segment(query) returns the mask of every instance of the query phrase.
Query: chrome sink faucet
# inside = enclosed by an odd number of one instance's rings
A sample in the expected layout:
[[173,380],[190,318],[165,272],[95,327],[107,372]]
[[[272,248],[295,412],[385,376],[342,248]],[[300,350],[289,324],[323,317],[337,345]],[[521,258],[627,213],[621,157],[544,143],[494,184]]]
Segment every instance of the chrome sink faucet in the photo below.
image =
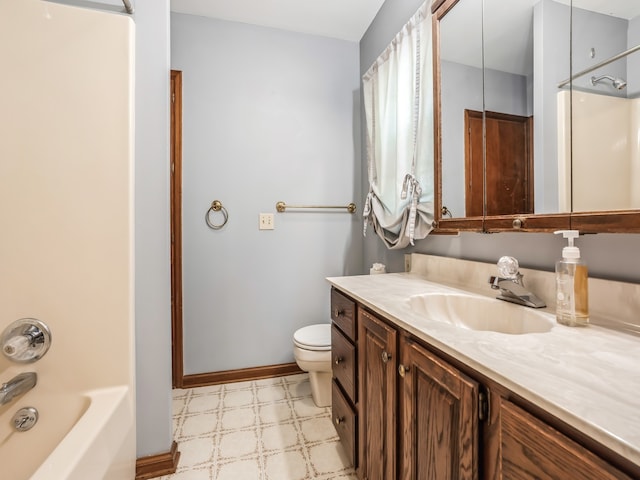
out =
[[519,265],[517,259],[507,256],[499,258],[498,265],[498,269],[500,276],[490,276],[489,282],[492,289],[500,290],[500,294],[496,298],[502,300],[534,308],[542,308],[546,307],[546,303],[524,286],[523,276],[519,271]]
[[26,372],[18,375],[7,382],[2,384],[0,388],[0,405],[4,405],[10,403],[13,399],[23,395],[34,387],[37,382],[37,374],[34,372]]

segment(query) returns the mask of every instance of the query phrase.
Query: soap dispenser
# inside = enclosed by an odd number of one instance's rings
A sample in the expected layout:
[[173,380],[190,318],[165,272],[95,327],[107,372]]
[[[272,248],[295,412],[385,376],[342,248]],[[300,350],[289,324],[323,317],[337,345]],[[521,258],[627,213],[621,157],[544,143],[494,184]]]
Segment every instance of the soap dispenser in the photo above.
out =
[[581,260],[579,248],[574,245],[574,239],[579,236],[579,232],[575,230],[561,230],[554,233],[561,234],[568,240],[568,245],[562,249],[562,259],[556,262],[556,283],[557,291],[556,318],[558,323],[569,326],[586,326],[589,322],[588,297],[588,270],[585,262]]

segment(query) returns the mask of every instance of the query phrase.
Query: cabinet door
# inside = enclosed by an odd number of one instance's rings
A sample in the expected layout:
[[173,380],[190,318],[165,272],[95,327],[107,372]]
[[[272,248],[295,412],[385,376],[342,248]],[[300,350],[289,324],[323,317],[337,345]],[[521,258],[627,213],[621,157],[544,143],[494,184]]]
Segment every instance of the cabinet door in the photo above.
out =
[[596,480],[630,480],[630,478],[594,454],[535,417],[505,399],[501,399],[500,408],[500,431],[501,447],[500,462],[501,478],[512,480],[558,480],[573,479]]
[[400,338],[401,363],[398,369],[400,377],[400,401],[401,443],[398,454],[401,480],[419,480],[478,479],[478,401],[479,389],[478,384],[429,351],[407,338]]
[[360,417],[359,427],[360,467],[360,477],[364,480],[391,480],[395,478],[396,398],[396,330],[364,310],[359,310],[358,315],[359,321],[358,346]]

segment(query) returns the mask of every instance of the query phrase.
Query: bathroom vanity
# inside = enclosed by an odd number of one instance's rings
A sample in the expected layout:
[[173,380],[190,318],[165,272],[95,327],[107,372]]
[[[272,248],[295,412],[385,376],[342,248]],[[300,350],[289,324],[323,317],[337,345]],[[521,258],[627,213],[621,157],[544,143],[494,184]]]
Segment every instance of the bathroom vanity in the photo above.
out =
[[[333,327],[338,342],[334,343],[333,420],[345,448],[362,479],[416,479],[421,478],[512,479],[516,478],[565,479],[640,479],[640,377],[636,371],[640,360],[640,337],[593,325],[586,328],[573,328],[555,324],[552,310],[536,310],[495,300],[486,280],[494,265],[413,254],[410,273],[330,278]],[[521,317],[540,324],[519,334],[495,332],[491,323],[482,326],[458,323],[426,313],[413,300],[426,296],[433,305],[436,298],[445,298],[452,309],[460,298],[471,299],[471,315],[479,317],[496,303],[513,309],[512,322],[520,322],[520,308],[532,313]],[[522,270],[531,286],[552,306],[553,273]],[[623,289],[638,289],[635,285],[595,281],[593,302],[599,301],[604,282],[612,295],[621,296]],[[474,301],[490,302],[473,312]],[[626,305],[626,309],[633,313],[636,305]],[[436,315],[447,316],[447,311],[440,309]]]

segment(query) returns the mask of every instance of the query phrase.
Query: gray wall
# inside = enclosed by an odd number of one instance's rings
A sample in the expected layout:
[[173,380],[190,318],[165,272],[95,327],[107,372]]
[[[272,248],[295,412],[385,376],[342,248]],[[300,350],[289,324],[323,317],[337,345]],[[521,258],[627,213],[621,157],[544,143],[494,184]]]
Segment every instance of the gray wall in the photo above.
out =
[[171,366],[169,194],[169,0],[136,0],[136,105],[135,224],[136,324],[137,448],[138,457],[168,452],[172,442]]
[[[171,15],[171,68],[183,71],[183,285],[184,365],[186,375],[293,362],[292,337],[294,331],[307,324],[329,322],[329,288],[324,277],[359,273],[362,269],[361,216],[340,212],[275,212],[275,203],[281,200],[289,204],[342,205],[355,201],[361,211],[359,84],[357,43],[175,13]],[[229,212],[228,224],[216,232],[205,225],[205,213],[214,199],[219,199]],[[275,230],[261,232],[258,228],[259,213],[275,213]],[[213,221],[219,223],[222,216],[214,214]]]
[[[463,233],[458,236],[440,236],[432,235],[423,240],[417,241],[415,247],[399,251],[386,250],[381,242],[372,233],[367,236],[364,243],[365,267],[374,262],[381,262],[387,265],[389,271],[402,271],[404,267],[403,254],[413,251],[451,257],[493,262],[503,255],[513,255],[519,259],[522,266],[552,271],[556,260],[561,254],[563,240],[552,234],[503,233],[497,234]],[[599,234],[581,237],[577,242],[593,276],[635,282],[640,282],[640,257],[636,254],[640,243],[640,235],[622,234]],[[398,2],[397,0],[387,0],[360,43],[361,55],[361,72],[365,71],[420,5],[419,1]],[[368,188],[366,175],[363,175],[363,192]],[[362,161],[362,168],[366,173],[366,161]]]

